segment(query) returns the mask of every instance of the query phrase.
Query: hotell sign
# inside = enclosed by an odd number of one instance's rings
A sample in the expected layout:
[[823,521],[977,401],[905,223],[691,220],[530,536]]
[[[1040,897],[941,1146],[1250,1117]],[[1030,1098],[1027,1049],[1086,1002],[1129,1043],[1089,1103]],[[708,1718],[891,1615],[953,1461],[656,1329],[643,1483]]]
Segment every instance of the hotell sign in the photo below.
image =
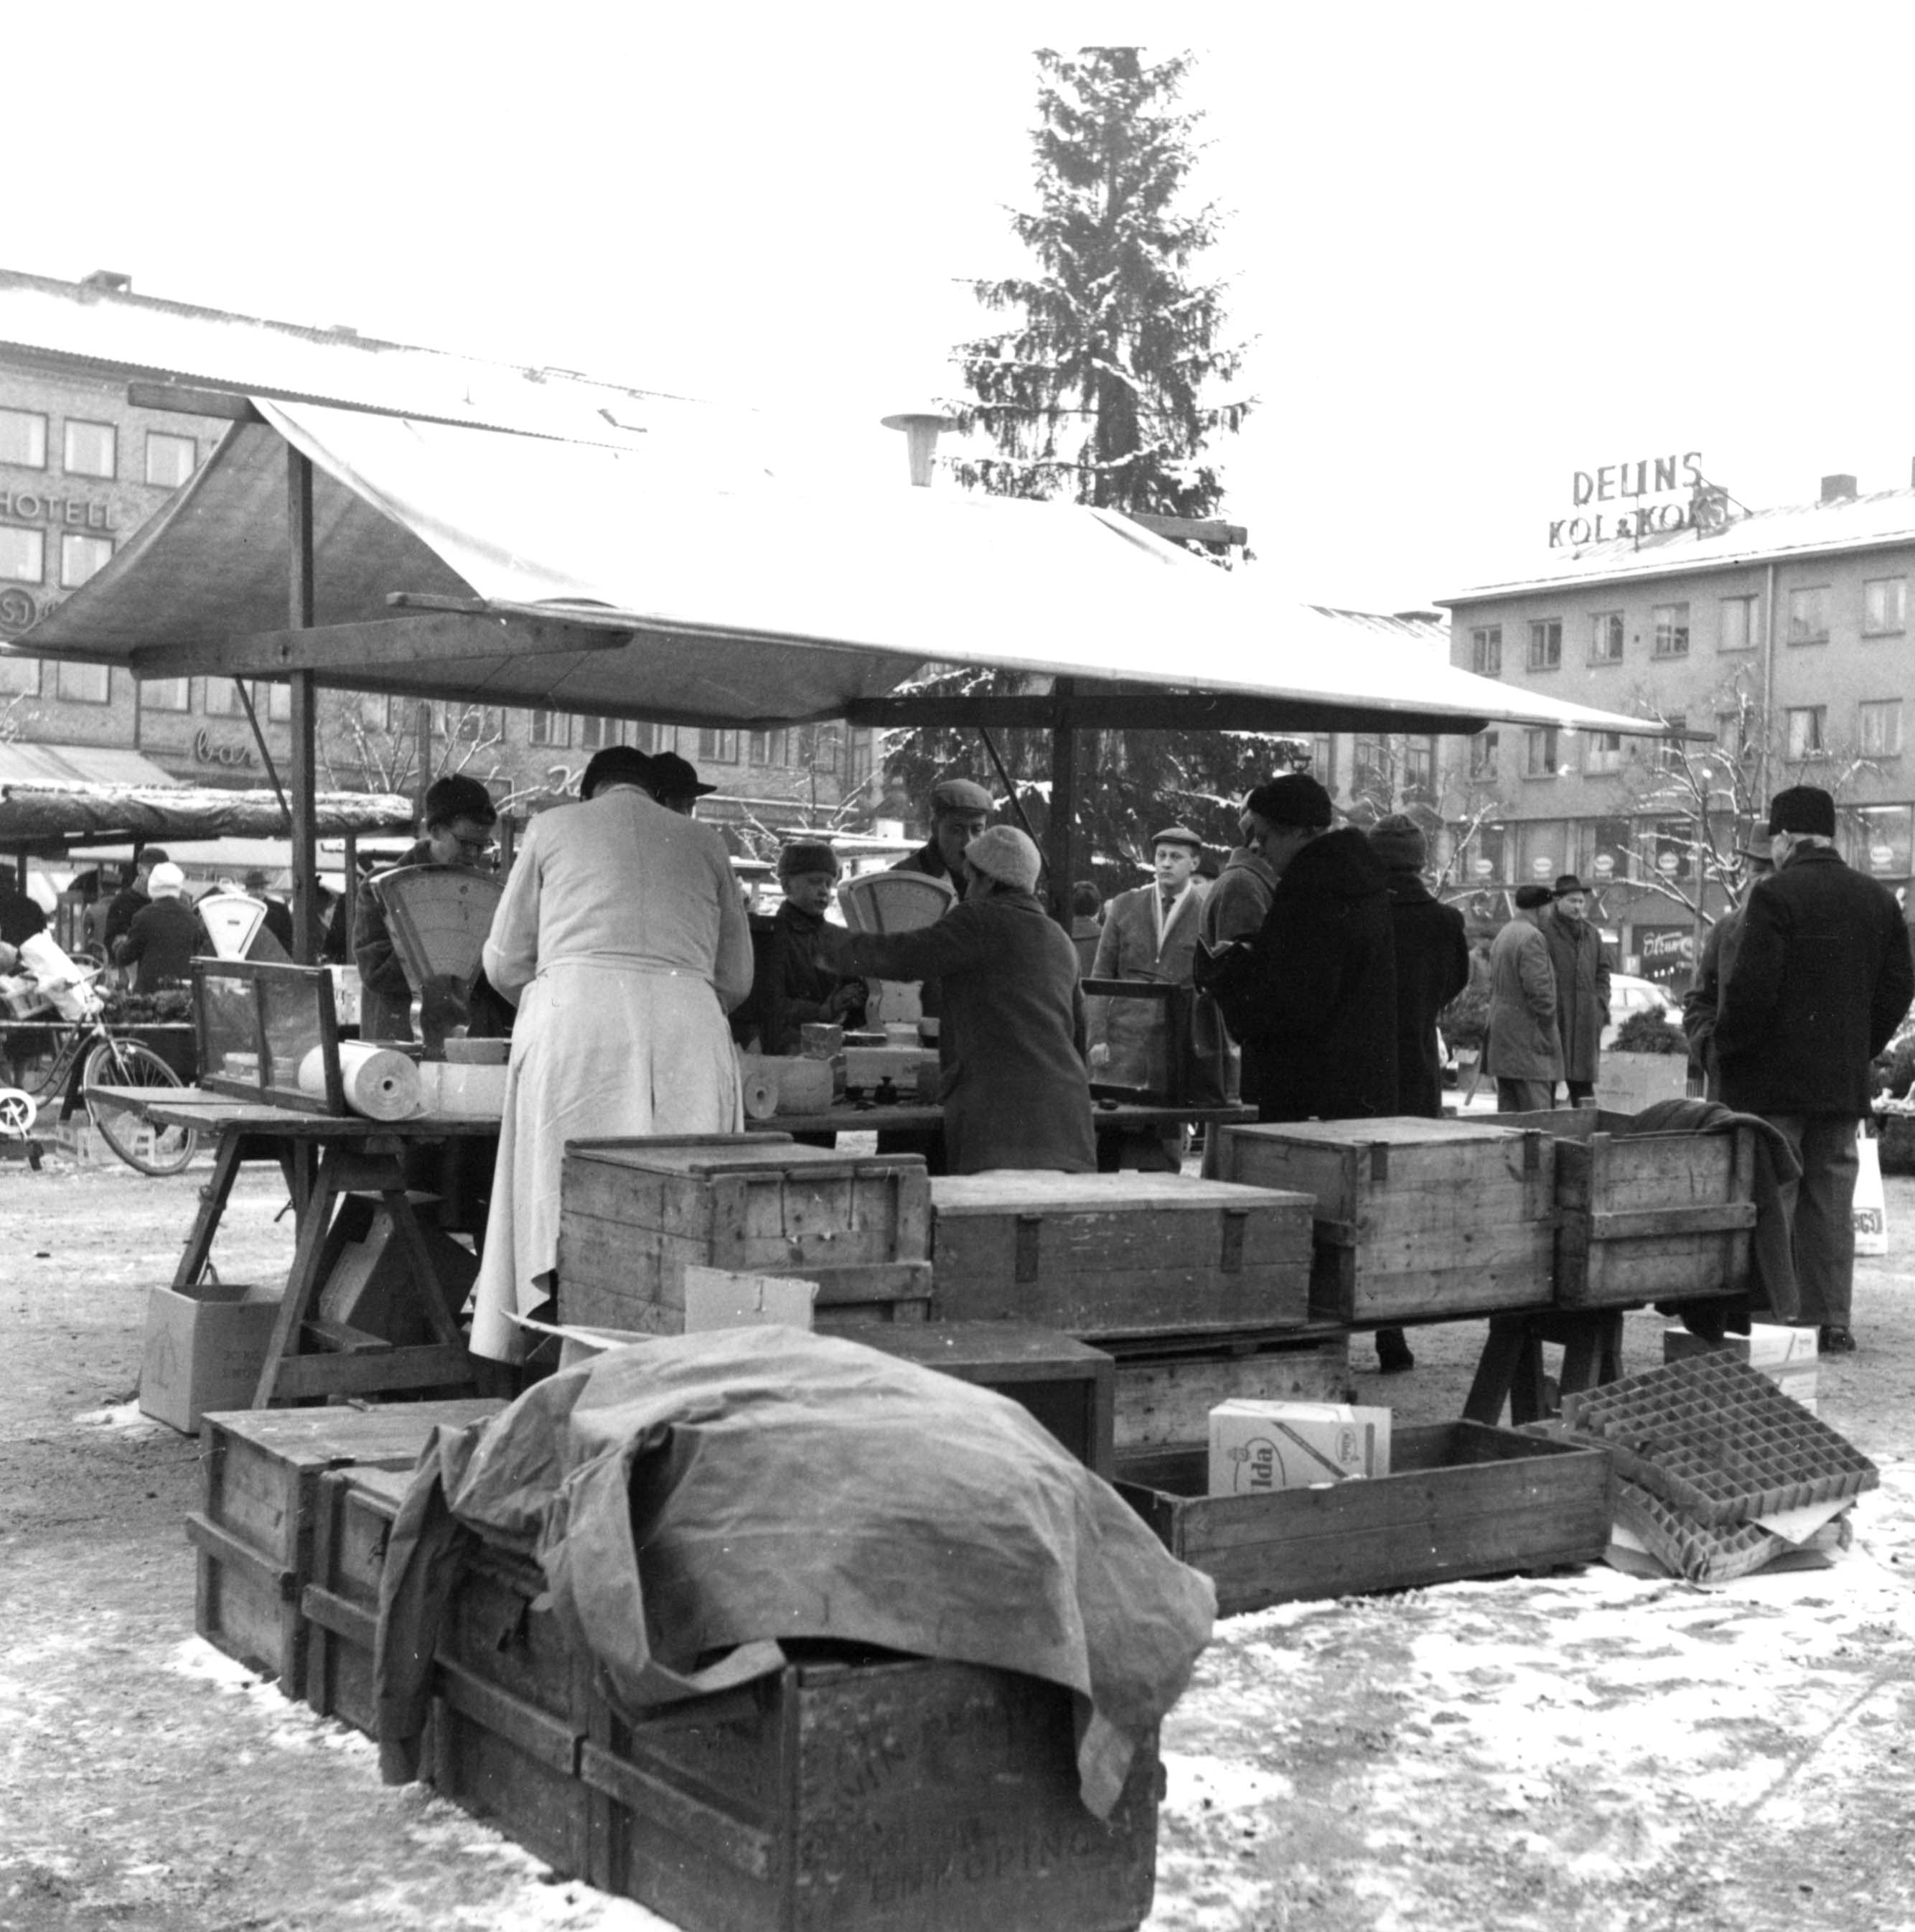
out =
[[1578,514],[1550,521],[1549,547],[1571,548],[1688,527],[1695,520],[1697,498],[1709,489],[1700,467],[1700,452],[1638,459],[1573,472],[1572,501]]

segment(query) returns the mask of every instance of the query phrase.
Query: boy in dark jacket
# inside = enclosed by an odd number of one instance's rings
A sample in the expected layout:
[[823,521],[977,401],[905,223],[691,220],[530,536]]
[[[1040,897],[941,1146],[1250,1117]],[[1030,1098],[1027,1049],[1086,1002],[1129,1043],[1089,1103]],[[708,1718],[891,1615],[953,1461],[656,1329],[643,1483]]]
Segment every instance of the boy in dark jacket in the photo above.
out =
[[839,862],[831,845],[822,842],[802,841],[787,844],[779,854],[778,874],[785,896],[758,951],[757,974],[748,1004],[756,1013],[762,1051],[772,1055],[793,1055],[800,1052],[801,1028],[807,1023],[839,1022],[853,1028],[863,1023],[866,992],[862,980],[841,978],[826,962],[823,950],[825,914],[839,878]]

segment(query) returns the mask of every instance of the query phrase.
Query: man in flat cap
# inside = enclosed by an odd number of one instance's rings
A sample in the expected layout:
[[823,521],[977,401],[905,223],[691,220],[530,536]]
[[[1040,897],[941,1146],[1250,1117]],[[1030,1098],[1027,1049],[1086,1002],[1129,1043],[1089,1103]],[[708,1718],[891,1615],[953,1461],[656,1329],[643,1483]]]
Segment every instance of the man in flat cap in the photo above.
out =
[[1801,1162],[1801,1178],[1781,1190],[1789,1219],[1801,1325],[1815,1325],[1823,1352],[1850,1352],[1857,1122],[1869,1112],[1869,1068],[1915,999],[1915,964],[1900,908],[1888,890],[1850,869],[1835,850],[1836,813],[1833,796],[1818,788],[1798,784],[1775,795],[1767,827],[1776,872],[1756,885],[1747,903],[1733,970],[1722,986],[1714,1037],[1725,1105],[1766,1118],[1787,1138]]
[[1556,878],[1553,904],[1545,916],[1542,928],[1548,946],[1557,983],[1558,1033],[1568,1102],[1572,1106],[1593,1096],[1598,1074],[1602,1032],[1610,1018],[1611,971],[1599,932],[1588,918],[1589,890],[1575,874]]
[[948,880],[959,899],[963,898],[969,881],[965,848],[985,830],[995,803],[987,789],[963,778],[943,778],[931,787],[928,801],[931,836],[926,844],[892,868],[895,871],[920,873]]
[[1257,787],[1245,801],[1251,839],[1275,877],[1269,910],[1251,946],[1252,983],[1243,1026],[1231,1025],[1243,1042],[1246,1082],[1254,1075],[1260,1120],[1271,1122],[1386,1117],[1398,1112],[1394,938],[1386,874],[1362,831],[1350,826],[1332,829],[1332,800],[1323,785],[1306,773],[1287,772]]
[[1513,1112],[1548,1112],[1553,1106],[1555,1085],[1563,1077],[1556,976],[1542,923],[1554,901],[1551,887],[1527,884],[1515,889],[1514,916],[1497,933],[1491,952],[1491,994],[1484,1070],[1496,1078],[1499,1111]]

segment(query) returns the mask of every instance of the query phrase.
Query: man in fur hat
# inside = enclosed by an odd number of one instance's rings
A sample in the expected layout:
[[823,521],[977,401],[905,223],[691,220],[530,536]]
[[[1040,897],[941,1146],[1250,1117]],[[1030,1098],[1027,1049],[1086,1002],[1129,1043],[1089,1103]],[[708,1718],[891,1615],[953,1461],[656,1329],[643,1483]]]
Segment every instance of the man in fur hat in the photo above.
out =
[[1599,1070],[1602,1034],[1610,1018],[1611,972],[1599,933],[1587,917],[1589,890],[1573,873],[1557,877],[1554,889],[1554,902],[1542,922],[1556,979],[1557,1002],[1557,1023],[1569,1105],[1574,1106],[1593,1096]]

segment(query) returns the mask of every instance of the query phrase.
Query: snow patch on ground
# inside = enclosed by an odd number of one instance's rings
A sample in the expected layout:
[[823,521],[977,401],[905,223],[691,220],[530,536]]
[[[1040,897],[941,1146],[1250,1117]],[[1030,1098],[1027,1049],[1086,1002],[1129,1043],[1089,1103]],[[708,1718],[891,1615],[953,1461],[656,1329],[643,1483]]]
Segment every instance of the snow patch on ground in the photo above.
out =
[[250,1692],[266,1688],[272,1682],[196,1636],[172,1646],[164,1654],[162,1666],[175,1674],[207,1682],[225,1694]]
[[121,1404],[79,1412],[71,1418],[76,1426],[110,1429],[137,1436],[148,1436],[169,1432],[168,1426],[142,1414],[136,1398]]

